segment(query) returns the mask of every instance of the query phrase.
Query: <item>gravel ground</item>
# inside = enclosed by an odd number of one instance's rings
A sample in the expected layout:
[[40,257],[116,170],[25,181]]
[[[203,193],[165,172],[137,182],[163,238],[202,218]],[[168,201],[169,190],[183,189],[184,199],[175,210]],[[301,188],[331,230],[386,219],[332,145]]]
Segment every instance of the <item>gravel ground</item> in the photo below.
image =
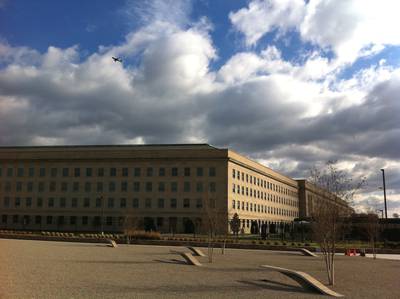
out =
[[[303,289],[295,282],[281,274],[261,269],[260,265],[265,264],[289,268],[306,272],[326,284],[327,280],[322,259],[303,256],[297,253],[254,250],[227,249],[222,256],[219,248],[214,250],[214,262],[210,264],[207,257],[198,258],[204,265],[199,267],[185,265],[178,255],[171,254],[169,250],[184,250],[184,248],[160,246],[121,245],[117,248],[111,248],[101,244],[75,243],[0,239],[0,298],[189,298],[262,298],[320,298],[324,297]],[[399,276],[400,272],[400,261],[354,257],[338,256],[336,263],[336,285],[333,289],[349,298],[400,298]]]

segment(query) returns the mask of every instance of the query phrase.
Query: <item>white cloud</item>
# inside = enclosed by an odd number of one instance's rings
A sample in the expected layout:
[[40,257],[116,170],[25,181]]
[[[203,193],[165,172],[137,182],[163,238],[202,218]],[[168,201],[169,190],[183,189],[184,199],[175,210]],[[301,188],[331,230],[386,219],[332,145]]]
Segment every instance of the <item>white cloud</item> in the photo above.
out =
[[239,31],[243,33],[245,36],[246,45],[250,46],[255,44],[264,34],[276,28],[284,30],[288,28],[293,27],[302,19],[303,15],[304,5],[303,0],[270,0],[266,1],[260,0],[255,0],[250,2],[248,8],[243,8],[234,13],[230,13],[229,17],[231,21]]
[[359,57],[376,53],[383,49],[385,45],[400,45],[400,37],[396,29],[400,26],[400,19],[397,12],[400,8],[400,2],[389,0],[378,1],[374,0],[351,0],[345,1],[323,0],[311,0],[307,3],[302,0],[297,1],[253,0],[248,6],[230,14],[231,21],[235,29],[244,34],[245,40],[248,46],[254,45],[261,37],[275,29],[282,31],[295,30],[299,32],[303,40],[314,44],[326,49],[332,49],[340,63],[351,63]]

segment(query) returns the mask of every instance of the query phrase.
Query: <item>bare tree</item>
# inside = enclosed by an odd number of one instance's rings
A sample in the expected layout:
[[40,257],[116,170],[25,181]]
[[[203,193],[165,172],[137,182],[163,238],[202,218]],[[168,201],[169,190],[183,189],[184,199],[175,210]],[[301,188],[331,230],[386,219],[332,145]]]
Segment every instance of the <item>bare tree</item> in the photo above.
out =
[[335,281],[335,256],[337,240],[342,230],[343,220],[346,216],[346,207],[343,206],[343,202],[350,206],[353,202],[354,195],[362,187],[365,182],[365,178],[361,179],[360,182],[354,183],[352,179],[344,172],[338,169],[335,161],[328,161],[324,167],[320,168],[315,167],[311,170],[310,181],[323,190],[322,198],[317,201],[312,212],[314,233],[322,251],[328,277],[328,281],[330,285],[334,285]]
[[374,212],[372,211],[368,211],[366,215],[365,220],[363,224],[364,230],[367,236],[369,241],[372,248],[372,250],[373,258],[376,259],[376,246],[379,236],[380,228],[378,215]]
[[228,214],[225,208],[219,204],[215,198],[210,198],[209,193],[203,206],[202,215],[202,220],[203,230],[207,233],[208,243],[208,252],[209,262],[212,263],[213,259],[214,248],[218,237],[223,239],[221,250],[222,254],[224,254],[227,240],[229,235],[228,226],[229,228]]
[[139,216],[133,213],[128,213],[130,214],[126,214],[123,221],[123,230],[125,237],[126,235],[127,243],[129,244],[137,231],[142,223],[141,218],[137,217]]

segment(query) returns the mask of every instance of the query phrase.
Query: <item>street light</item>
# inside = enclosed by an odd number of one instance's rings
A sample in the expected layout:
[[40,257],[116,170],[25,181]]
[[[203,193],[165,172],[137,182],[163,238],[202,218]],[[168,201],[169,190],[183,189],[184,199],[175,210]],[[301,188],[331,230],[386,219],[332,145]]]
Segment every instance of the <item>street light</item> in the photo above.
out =
[[383,168],[379,170],[383,171],[382,172],[383,182],[384,200],[385,216],[386,220],[387,218],[387,208],[386,193],[385,177],[385,172]]

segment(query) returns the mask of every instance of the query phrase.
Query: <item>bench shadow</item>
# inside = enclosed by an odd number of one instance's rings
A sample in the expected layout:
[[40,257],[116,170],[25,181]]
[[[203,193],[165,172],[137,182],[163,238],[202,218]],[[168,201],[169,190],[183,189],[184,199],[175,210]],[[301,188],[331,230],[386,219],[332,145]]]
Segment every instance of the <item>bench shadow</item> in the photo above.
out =
[[188,264],[184,261],[179,260],[175,259],[164,260],[156,259],[158,260],[152,260],[155,262],[164,263],[171,264],[186,265]]
[[241,283],[258,287],[262,288],[276,291],[300,293],[315,294],[314,292],[311,292],[299,286],[295,286],[288,284],[276,281],[264,279],[263,280],[255,281],[248,281],[242,280],[237,282]]
[[97,261],[93,260],[75,260],[69,262],[78,263],[97,264],[154,264],[154,261],[117,261],[101,260]]

